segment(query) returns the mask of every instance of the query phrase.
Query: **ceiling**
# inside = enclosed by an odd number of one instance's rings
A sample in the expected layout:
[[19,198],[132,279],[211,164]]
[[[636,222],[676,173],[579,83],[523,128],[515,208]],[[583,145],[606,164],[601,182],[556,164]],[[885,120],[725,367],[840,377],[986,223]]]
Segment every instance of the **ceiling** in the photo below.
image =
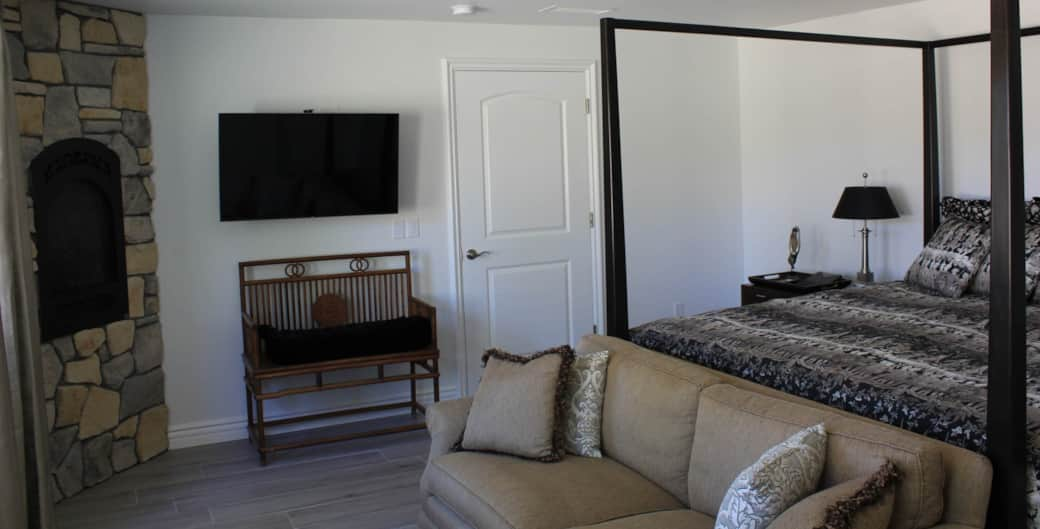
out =
[[[613,9],[606,17],[626,18],[710,24],[771,27],[817,18],[912,2],[914,0],[92,0],[92,3],[153,14],[310,18],[342,18],[458,21],[493,23],[564,25],[589,25],[597,23],[600,15],[593,13],[540,13],[539,10],[555,4],[560,7],[596,10]],[[450,15],[450,6],[458,3],[472,3],[481,8],[472,16],[454,17]]]

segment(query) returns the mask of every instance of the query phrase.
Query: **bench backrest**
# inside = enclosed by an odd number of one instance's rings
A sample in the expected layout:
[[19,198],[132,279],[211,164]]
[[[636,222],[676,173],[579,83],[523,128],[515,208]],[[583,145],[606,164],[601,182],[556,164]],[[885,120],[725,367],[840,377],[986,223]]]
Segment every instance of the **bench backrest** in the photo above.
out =
[[282,330],[299,330],[319,327],[311,310],[319,297],[330,294],[340,296],[347,305],[346,324],[392,319],[407,316],[412,293],[410,252],[406,251],[392,252],[348,254],[239,262],[241,310],[258,325],[269,325]]

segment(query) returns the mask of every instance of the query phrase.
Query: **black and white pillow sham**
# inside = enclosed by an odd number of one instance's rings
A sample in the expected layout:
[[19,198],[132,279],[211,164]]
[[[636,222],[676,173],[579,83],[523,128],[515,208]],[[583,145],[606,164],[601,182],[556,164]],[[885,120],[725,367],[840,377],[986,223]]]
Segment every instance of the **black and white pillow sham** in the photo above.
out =
[[[940,210],[943,219],[956,218],[972,222],[990,225],[992,212],[991,201],[983,199],[964,199],[953,197],[944,197],[940,204]],[[1040,224],[1040,197],[1035,197],[1025,205],[1026,222],[1030,224]]]
[[922,250],[909,269],[905,279],[907,283],[932,293],[951,298],[960,298],[967,290],[990,250],[990,225],[967,221],[957,217],[949,217],[942,223],[926,247]]
[[[1026,229],[1026,239],[1025,243],[1026,257],[1026,293],[1027,299],[1034,295],[1040,276],[1040,225],[1028,225]],[[991,287],[991,255],[987,255],[977,275],[971,285],[969,293],[989,296]],[[1034,303],[1040,300],[1034,299]]]
[[991,215],[992,211],[990,201],[983,199],[964,199],[953,197],[944,197],[940,204],[941,215],[943,219],[956,218],[971,222],[990,225],[991,220]]

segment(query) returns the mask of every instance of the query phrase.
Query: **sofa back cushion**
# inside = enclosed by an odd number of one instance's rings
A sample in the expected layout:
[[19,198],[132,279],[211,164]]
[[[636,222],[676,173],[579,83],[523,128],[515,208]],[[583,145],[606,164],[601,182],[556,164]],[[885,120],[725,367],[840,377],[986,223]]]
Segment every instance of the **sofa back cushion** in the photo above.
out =
[[703,389],[719,382],[718,378],[698,366],[645,349],[620,339],[598,336],[586,336],[577,348],[578,352],[607,350],[611,352],[603,409],[602,444],[604,455],[622,463],[663,488],[685,503],[688,497],[687,476],[700,395]]
[[869,473],[878,458],[888,459],[896,465],[902,477],[896,488],[891,529],[923,529],[937,524],[943,516],[945,478],[941,453],[928,443],[911,434],[880,427],[873,423],[719,384],[702,392],[688,476],[689,503],[692,509],[715,516],[728,486],[742,470],[753,463],[764,451],[802,429],[823,422],[828,432],[827,460],[820,483],[821,490]]

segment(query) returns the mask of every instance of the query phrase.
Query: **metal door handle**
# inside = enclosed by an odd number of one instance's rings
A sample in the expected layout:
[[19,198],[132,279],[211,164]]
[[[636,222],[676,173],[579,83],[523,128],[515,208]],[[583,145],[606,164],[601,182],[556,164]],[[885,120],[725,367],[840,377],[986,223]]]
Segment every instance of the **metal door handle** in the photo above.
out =
[[469,260],[474,260],[480,257],[491,254],[489,251],[482,251],[478,252],[477,250],[471,248],[466,251],[465,257]]

